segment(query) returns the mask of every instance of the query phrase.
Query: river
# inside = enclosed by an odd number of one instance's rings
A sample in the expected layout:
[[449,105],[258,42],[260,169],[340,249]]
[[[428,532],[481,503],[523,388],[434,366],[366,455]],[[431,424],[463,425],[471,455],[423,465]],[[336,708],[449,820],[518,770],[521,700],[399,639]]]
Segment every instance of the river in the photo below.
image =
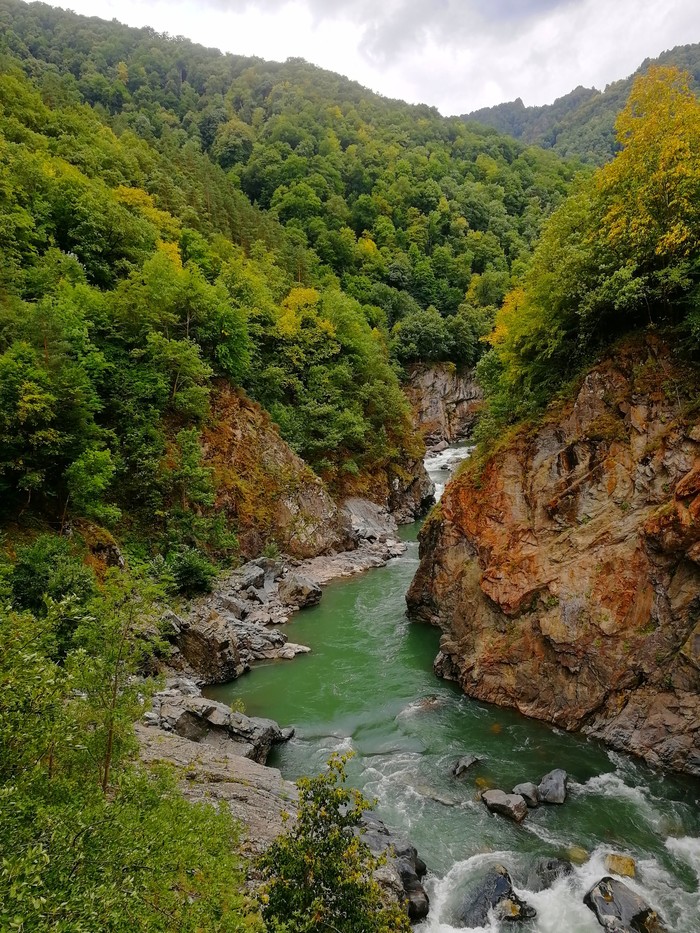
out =
[[[638,880],[626,881],[660,912],[672,933],[700,933],[700,782],[654,771],[589,739],[569,734],[511,712],[473,701],[433,674],[432,663],[438,648],[439,632],[407,620],[404,597],[418,564],[418,524],[401,529],[408,551],[384,567],[328,585],[319,606],[300,612],[291,624],[290,639],[310,646],[313,652],[289,662],[261,663],[250,676],[206,692],[225,703],[241,698],[249,715],[266,716],[296,728],[296,738],[277,750],[269,762],[290,779],[320,771],[332,752],[354,751],[348,770],[350,782],[376,801],[378,815],[390,826],[405,830],[429,867],[430,917],[416,929],[423,933],[452,933],[456,909],[468,887],[489,866],[499,861],[509,869],[517,892],[539,912],[536,919],[516,927],[528,933],[600,933],[602,928],[582,900],[584,893],[605,874],[604,859],[608,852],[628,853],[637,860]],[[478,797],[480,788],[495,786],[509,791],[516,782],[535,781],[556,766],[569,771],[569,796],[564,806],[539,807],[520,826],[488,813]],[[528,873],[537,856],[583,859],[588,859],[547,891],[528,890]],[[426,462],[440,493],[445,484],[445,464],[468,453],[466,448],[453,448]],[[465,753],[484,757],[462,780],[452,777],[451,767]],[[494,922],[489,931],[515,928]]]

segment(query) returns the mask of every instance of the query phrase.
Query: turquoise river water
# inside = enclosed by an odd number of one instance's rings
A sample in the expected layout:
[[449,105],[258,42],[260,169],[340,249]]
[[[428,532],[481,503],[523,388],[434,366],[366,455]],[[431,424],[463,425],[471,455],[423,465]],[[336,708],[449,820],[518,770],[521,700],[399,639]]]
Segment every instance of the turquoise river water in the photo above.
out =
[[[430,917],[417,928],[421,933],[450,933],[466,885],[495,861],[508,867],[517,890],[538,912],[537,919],[517,927],[528,933],[599,933],[602,929],[582,900],[585,891],[605,874],[604,859],[608,852],[630,853],[637,861],[638,878],[628,883],[661,913],[671,933],[700,933],[700,782],[656,772],[595,742],[465,697],[455,686],[436,678],[431,667],[440,641],[438,631],[407,620],[404,596],[418,565],[417,525],[401,529],[408,551],[385,566],[327,586],[319,606],[298,613],[288,627],[290,640],[311,646],[313,652],[293,660],[263,664],[238,681],[208,690],[209,695],[226,702],[241,698],[249,715],[269,717],[296,728],[296,738],[277,750],[269,762],[290,779],[321,771],[331,752],[355,751],[349,766],[350,781],[377,802],[377,813],[388,825],[405,831],[429,866]],[[478,798],[479,788],[492,785],[509,791],[515,783],[538,779],[554,767],[566,768],[570,776],[569,798],[562,807],[543,807],[531,812],[521,826],[489,814]],[[548,891],[528,891],[528,870],[539,856],[583,858],[582,848],[589,858]],[[454,761],[464,754],[478,754],[484,759],[459,781],[450,774]],[[447,460],[461,453],[453,449],[427,463],[441,493]],[[502,929],[495,920],[489,931]]]

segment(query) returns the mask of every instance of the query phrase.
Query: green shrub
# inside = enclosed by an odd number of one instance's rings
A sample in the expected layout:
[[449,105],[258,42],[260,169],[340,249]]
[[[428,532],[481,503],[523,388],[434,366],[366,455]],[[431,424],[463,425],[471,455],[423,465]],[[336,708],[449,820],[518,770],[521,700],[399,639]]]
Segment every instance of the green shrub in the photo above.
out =
[[210,592],[217,572],[215,567],[203,553],[195,548],[184,548],[171,559],[171,568],[177,592],[187,596],[199,593]]
[[407,913],[399,906],[387,907],[382,903],[380,888],[372,873],[383,861],[374,857],[361,837],[362,813],[372,807],[359,791],[344,787],[346,758],[334,755],[329,761],[327,770],[319,776],[297,780],[299,791],[298,817],[287,833],[278,838],[259,861],[265,882],[262,895],[262,914],[267,930],[289,933],[303,933],[320,930],[337,930],[346,933],[398,933],[411,930]]
[[93,573],[71,551],[70,543],[67,539],[48,534],[40,535],[30,546],[19,549],[18,558],[10,575],[10,583],[13,602],[16,608],[44,614],[47,596],[57,602],[68,596],[75,596],[82,602],[94,592],[95,580]]

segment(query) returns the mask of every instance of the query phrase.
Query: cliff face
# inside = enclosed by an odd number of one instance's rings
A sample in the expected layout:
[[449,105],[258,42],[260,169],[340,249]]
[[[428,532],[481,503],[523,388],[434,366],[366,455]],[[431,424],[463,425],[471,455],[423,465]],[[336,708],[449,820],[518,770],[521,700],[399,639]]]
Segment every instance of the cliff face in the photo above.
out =
[[417,365],[411,369],[405,391],[413,410],[416,425],[429,446],[442,441],[452,442],[468,436],[473,428],[483,400],[482,390],[474,380],[471,372],[459,373],[449,364],[436,364],[431,366]]
[[273,542],[283,551],[293,557],[306,558],[349,546],[349,529],[345,516],[330,496],[322,482],[301,458],[296,455],[282,438],[267,414],[255,403],[226,383],[221,383],[212,401],[211,426],[204,432],[203,443],[206,464],[214,469],[217,491],[216,509],[237,527],[242,555],[249,557],[257,556],[267,544]]
[[523,430],[492,455],[480,476],[467,469],[451,484],[422,534],[420,567],[407,598],[411,611],[445,630],[435,670],[460,684],[470,696],[509,707],[568,729],[582,729],[616,747],[642,756],[651,762],[700,775],[700,426],[698,374],[683,370],[663,343],[649,339],[625,348],[589,373],[570,406],[553,411],[532,431]]

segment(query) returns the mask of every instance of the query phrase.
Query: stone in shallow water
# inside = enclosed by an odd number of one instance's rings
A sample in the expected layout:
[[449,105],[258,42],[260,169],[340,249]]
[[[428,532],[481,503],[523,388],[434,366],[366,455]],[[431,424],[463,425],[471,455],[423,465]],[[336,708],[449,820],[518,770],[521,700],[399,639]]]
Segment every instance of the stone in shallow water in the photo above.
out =
[[509,873],[502,865],[495,865],[465,898],[459,912],[457,922],[461,927],[470,928],[487,926],[489,919],[489,914],[492,909],[497,919],[510,921],[529,920],[536,916],[536,910],[517,896],[514,891]]
[[462,757],[453,765],[452,774],[456,777],[460,777],[463,775],[477,763],[482,760],[481,757],[474,755],[467,755]]
[[602,927],[611,933],[668,933],[658,914],[635,892],[622,882],[608,876],[600,880],[584,897],[584,902],[595,914]]
[[500,790],[488,790],[481,794],[482,800],[490,811],[506,816],[517,822],[521,822],[527,814],[528,808],[526,802],[522,796],[514,794],[507,794]]
[[541,802],[551,804],[563,804],[566,798],[567,792],[568,777],[567,772],[561,769],[556,769],[543,776],[538,787],[539,798]]
[[538,892],[550,888],[561,878],[573,874],[573,864],[569,860],[554,858],[539,858],[529,870],[526,887],[531,891]]
[[588,861],[589,857],[588,851],[582,847],[574,845],[567,848],[566,853],[571,862],[577,865],[581,865]]
[[609,853],[605,859],[605,868],[610,872],[625,877],[636,878],[636,865],[635,861],[632,857],[617,853]]

